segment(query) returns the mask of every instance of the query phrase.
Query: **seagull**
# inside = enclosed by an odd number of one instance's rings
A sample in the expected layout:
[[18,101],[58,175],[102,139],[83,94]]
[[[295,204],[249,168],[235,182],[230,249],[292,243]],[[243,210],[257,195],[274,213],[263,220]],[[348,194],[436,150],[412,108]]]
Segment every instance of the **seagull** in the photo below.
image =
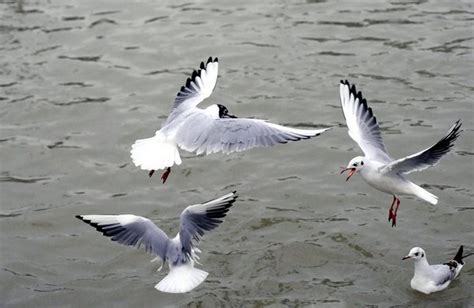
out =
[[159,272],[166,261],[169,266],[169,273],[154,288],[160,291],[170,293],[183,293],[191,291],[206,279],[208,273],[194,267],[195,263],[199,264],[197,253],[201,252],[196,246],[205,231],[209,231],[217,227],[238,197],[235,191],[221,197],[199,204],[188,206],[182,213],[180,217],[180,231],[172,240],[161,229],[148,219],[140,216],[130,215],[76,215],[77,218],[94,227],[104,235],[121,244],[139,248],[142,244],[146,251],[157,257],[153,261],[161,260],[161,266],[158,270]]
[[230,113],[224,105],[215,104],[203,109],[196,106],[210,96],[216,84],[218,73],[218,59],[210,57],[206,63],[202,62],[199,69],[193,71],[192,75],[181,88],[176,97],[171,111],[167,119],[162,125],[161,129],[156,132],[154,137],[136,140],[131,149],[131,157],[134,164],[144,170],[148,170],[150,178],[157,169],[165,169],[161,177],[164,184],[171,171],[171,166],[182,164],[178,147],[189,152],[194,152],[198,155],[220,152],[227,154],[246,150],[257,147],[266,147],[312,137],[317,136],[329,129],[305,130],[292,128],[271,123],[260,119],[238,118]]
[[411,288],[425,294],[441,291],[447,288],[451,282],[458,276],[465,263],[463,259],[473,254],[473,253],[463,256],[463,246],[461,246],[453,259],[443,264],[430,265],[427,260],[425,251],[419,247],[412,248],[407,256],[403,257],[402,260],[410,259],[414,260],[415,268],[414,276],[411,281]]
[[437,164],[444,155],[449,152],[460,133],[461,122],[459,119],[450,129],[446,136],[430,147],[419,152],[396,160],[392,159],[386,151],[376,118],[361,93],[356,91],[356,87],[347,81],[340,81],[340,97],[344,116],[347,124],[350,137],[357,143],[364,153],[365,157],[359,156],[352,159],[347,166],[342,169],[341,173],[349,171],[346,182],[357,172],[369,185],[381,191],[393,195],[393,200],[389,212],[388,222],[392,221],[392,228],[396,225],[397,212],[400,204],[399,195],[413,195],[432,204],[437,204],[439,198],[407,179],[403,175],[416,171],[420,171]]

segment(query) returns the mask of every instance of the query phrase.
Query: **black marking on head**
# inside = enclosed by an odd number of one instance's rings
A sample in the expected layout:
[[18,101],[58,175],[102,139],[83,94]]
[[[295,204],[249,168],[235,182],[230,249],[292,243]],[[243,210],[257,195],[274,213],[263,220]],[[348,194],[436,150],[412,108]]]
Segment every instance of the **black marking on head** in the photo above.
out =
[[424,253],[422,253],[421,255],[422,259],[424,257]]
[[365,162],[361,161],[361,165],[364,165],[364,163]]
[[217,105],[219,109],[219,118],[223,118],[228,114],[228,110],[224,105],[218,104]]

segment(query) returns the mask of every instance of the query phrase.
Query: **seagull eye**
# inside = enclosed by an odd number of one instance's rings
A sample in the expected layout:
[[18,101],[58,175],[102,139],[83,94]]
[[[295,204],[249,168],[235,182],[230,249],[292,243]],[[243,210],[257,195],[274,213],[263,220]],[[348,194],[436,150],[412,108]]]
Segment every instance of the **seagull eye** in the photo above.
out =
[[413,255],[417,256],[419,255],[419,254],[418,252]]

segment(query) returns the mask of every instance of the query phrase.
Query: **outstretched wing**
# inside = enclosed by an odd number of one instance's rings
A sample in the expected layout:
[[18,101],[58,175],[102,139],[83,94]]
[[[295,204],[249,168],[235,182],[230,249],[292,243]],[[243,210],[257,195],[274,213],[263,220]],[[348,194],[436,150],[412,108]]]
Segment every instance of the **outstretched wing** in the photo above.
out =
[[144,246],[146,251],[150,253],[159,256],[164,262],[166,259],[166,253],[169,240],[168,236],[152,222],[148,219],[143,217],[132,215],[78,215],[75,217],[94,227],[105,236],[111,237],[111,241],[116,241],[121,244],[138,248],[142,245]]
[[373,113],[371,108],[367,106],[366,99],[362,97],[362,93],[357,91],[355,85],[351,86],[349,82],[340,80],[340,98],[344,116],[349,130],[348,132],[351,138],[357,143],[364,153],[367,158],[384,163],[387,163],[393,161],[387,153],[381,136],[379,127],[376,118]]
[[235,191],[219,198],[200,204],[188,206],[181,214],[179,236],[183,248],[183,252],[188,256],[192,256],[193,241],[199,242],[200,238],[204,235],[205,231],[209,231],[217,227],[222,221],[226,214],[237,198],[236,192]]
[[199,154],[204,153],[208,154],[218,152],[229,153],[242,151],[257,147],[265,147],[272,146],[279,143],[285,143],[302,139],[307,139],[318,135],[329,129],[308,130],[296,129],[267,122],[263,120],[242,118],[222,118],[214,119],[204,112],[196,112],[193,116],[189,117],[186,122],[182,125],[175,138],[176,143],[182,148],[187,151]]
[[186,84],[182,86],[175,99],[173,109],[178,108],[188,108],[197,106],[202,101],[210,96],[216,84],[218,73],[218,58],[213,59],[210,57],[205,65],[202,61],[199,70],[194,70],[191,77],[187,79]]
[[384,167],[383,172],[391,172],[407,174],[416,171],[420,171],[430,167],[436,165],[444,155],[448,153],[453,146],[461,131],[460,128],[462,124],[459,119],[450,129],[447,135],[440,140],[435,144],[428,148],[415,154],[393,161]]

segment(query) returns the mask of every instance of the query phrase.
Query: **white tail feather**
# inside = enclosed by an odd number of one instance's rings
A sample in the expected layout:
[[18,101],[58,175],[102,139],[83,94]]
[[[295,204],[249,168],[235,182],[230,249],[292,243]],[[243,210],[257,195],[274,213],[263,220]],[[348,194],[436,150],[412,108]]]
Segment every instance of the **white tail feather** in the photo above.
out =
[[438,202],[438,197],[432,194],[426,190],[413,183],[410,184],[412,184],[413,192],[417,197],[421,199],[434,205],[436,205]]
[[136,167],[140,166],[141,169],[146,170],[153,170],[164,169],[172,166],[175,164],[179,165],[182,163],[176,144],[172,141],[168,140],[163,136],[159,134],[151,138],[137,140],[132,146],[131,153],[131,157]]
[[167,276],[156,285],[155,284],[155,288],[160,291],[170,293],[182,293],[189,292],[200,284],[205,280],[208,275],[208,273],[202,270],[198,269],[194,267],[193,262],[191,262],[186,264],[177,266],[170,266],[170,271]]

